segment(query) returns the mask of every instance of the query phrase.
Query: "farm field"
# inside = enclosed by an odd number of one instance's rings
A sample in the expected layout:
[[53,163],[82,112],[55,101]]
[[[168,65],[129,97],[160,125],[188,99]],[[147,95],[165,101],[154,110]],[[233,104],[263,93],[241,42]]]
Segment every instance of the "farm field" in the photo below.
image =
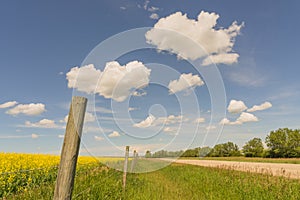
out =
[[255,162],[272,163],[281,163],[296,164],[300,164],[300,158],[262,158],[256,157],[258,158],[244,157],[206,157],[202,158],[180,158],[183,159],[188,159],[205,160],[213,160],[230,161],[247,162]]
[[[212,168],[180,164],[173,164],[154,172],[137,174],[128,172],[126,190],[123,194],[122,187],[122,180],[123,172],[118,171],[107,167],[97,162],[92,162],[88,165],[79,164],[75,180],[75,185],[73,193],[73,199],[157,199],[246,199],[300,199],[300,181],[267,175],[261,175],[247,172],[243,172],[216,168]],[[52,178],[39,183],[38,185],[32,184],[25,186],[23,190],[6,195],[5,199],[31,199],[52,199],[55,184],[56,170],[47,173],[52,174]],[[154,160],[139,159],[135,166],[136,170],[161,163]],[[115,159],[121,165],[123,163]],[[90,166],[85,168],[82,166]]]
[[[0,153],[0,197],[9,195],[17,192],[21,192],[25,191],[34,186],[38,186],[44,183],[55,181],[58,167],[60,159],[60,157],[55,155],[33,154],[7,153]],[[115,162],[120,160],[120,158],[114,157],[106,158],[108,157],[99,158],[80,156],[78,160],[77,172],[80,173],[89,170],[94,167],[99,165],[99,162]]]
[[267,174],[275,176],[282,176],[287,178],[300,179],[300,166],[299,164],[277,163],[255,162],[244,162],[236,161],[214,160],[193,160],[187,159],[185,160],[181,159],[174,162],[184,164],[189,164],[208,167],[212,167],[232,170],[245,171],[254,173]]

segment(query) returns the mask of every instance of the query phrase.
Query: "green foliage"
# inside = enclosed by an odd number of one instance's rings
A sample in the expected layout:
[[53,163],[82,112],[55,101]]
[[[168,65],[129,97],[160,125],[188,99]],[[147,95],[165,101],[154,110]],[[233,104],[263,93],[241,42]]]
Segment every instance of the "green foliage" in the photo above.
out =
[[174,151],[176,152],[169,151],[162,150],[155,152],[152,156],[152,158],[156,158],[171,157],[178,157],[184,152],[182,151]]
[[243,147],[243,152],[246,157],[261,157],[264,150],[263,144],[261,139],[259,138],[254,138],[252,139],[246,143]]
[[300,157],[300,130],[294,130],[286,128],[282,128],[284,129],[279,129],[275,131],[271,131],[269,135],[266,138],[266,143],[269,148],[269,153],[265,156],[268,156],[274,158],[279,158],[296,157]]
[[145,158],[151,158],[151,153],[148,149],[145,154]]
[[209,155],[209,156],[216,157],[224,157],[235,156],[239,156],[241,155],[239,150],[238,145],[235,144],[231,142],[226,142],[228,143],[219,144],[215,145],[213,149],[211,151]]

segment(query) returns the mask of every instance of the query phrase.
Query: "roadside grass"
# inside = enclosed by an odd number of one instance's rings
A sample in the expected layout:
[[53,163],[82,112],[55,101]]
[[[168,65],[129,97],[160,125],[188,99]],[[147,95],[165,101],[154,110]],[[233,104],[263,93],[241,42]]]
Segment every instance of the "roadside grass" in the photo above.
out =
[[[259,199],[274,200],[272,199],[293,200],[300,199],[300,180],[293,180],[284,178],[238,171],[179,164],[173,164],[153,172],[137,174],[133,173],[128,173],[125,193],[122,190],[122,178],[123,172],[118,171],[101,165],[91,170],[79,173],[76,175],[73,199],[78,199],[82,200],[91,199],[99,199],[108,200],[113,199],[136,200],[170,200],[183,200],[187,199],[201,200],[214,199],[221,200],[250,199]],[[53,199],[54,183],[55,182],[51,182],[13,196],[7,197],[7,199],[28,200]],[[138,160],[136,167],[141,168],[150,165],[150,160]],[[157,166],[157,163],[152,164]]]

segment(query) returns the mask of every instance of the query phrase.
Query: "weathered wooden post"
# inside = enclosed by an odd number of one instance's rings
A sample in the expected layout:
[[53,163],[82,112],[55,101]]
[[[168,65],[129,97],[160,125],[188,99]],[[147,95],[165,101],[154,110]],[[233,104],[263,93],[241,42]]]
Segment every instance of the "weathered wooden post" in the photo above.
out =
[[126,146],[125,157],[123,175],[123,189],[125,192],[126,182],[127,168],[128,164],[129,150],[129,146]]
[[72,197],[72,190],[73,190],[76,167],[80,144],[85,113],[87,103],[87,99],[83,97],[73,96],[68,117],[63,146],[62,148],[60,161],[54,194],[54,200],[70,200]]
[[134,150],[133,154],[133,158],[131,164],[131,168],[130,172],[132,173],[133,172],[136,160],[136,150]]

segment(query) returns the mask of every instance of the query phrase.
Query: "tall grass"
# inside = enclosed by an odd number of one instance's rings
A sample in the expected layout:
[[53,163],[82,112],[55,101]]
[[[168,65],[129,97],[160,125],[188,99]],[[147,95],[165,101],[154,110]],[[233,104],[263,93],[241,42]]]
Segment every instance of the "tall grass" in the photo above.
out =
[[[148,173],[136,174],[127,174],[127,183],[125,192],[122,191],[122,172],[102,166],[90,170],[77,175],[75,181],[75,186],[73,194],[73,199],[80,199],[84,200],[89,199],[119,199],[160,200],[193,199],[197,200],[206,199],[223,199],[262,199],[273,200],[271,199],[293,200],[300,199],[300,180],[292,180],[280,177],[275,177],[268,175],[262,175],[215,168],[208,168],[196,166],[176,164],[173,164],[160,170]],[[7,197],[7,199],[20,199],[24,200],[47,199],[52,199],[54,188],[54,182],[52,182],[16,195]],[[138,160],[137,167],[142,167],[146,165],[145,161]]]

